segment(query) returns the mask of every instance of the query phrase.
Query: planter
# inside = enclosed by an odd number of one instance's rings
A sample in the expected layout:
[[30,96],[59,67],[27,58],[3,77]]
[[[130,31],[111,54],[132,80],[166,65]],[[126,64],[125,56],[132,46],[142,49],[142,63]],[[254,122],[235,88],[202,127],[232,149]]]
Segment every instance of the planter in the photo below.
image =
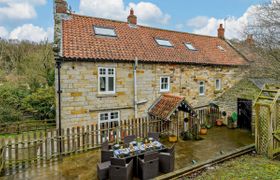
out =
[[217,127],[218,126],[222,126],[223,124],[223,120],[221,119],[217,119],[216,122]]
[[169,142],[173,143],[177,142],[177,136],[173,135],[170,135],[169,138]]
[[206,135],[207,133],[207,128],[201,128],[200,131],[201,136],[202,135]]

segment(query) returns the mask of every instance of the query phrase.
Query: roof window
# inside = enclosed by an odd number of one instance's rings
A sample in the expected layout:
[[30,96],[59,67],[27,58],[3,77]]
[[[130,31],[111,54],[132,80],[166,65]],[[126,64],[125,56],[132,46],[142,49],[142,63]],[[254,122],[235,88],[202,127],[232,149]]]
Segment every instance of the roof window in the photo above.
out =
[[155,40],[159,45],[169,47],[173,47],[173,45],[169,42],[171,41],[163,39],[155,38]]
[[190,43],[184,43],[187,49],[188,48],[189,50],[196,51],[198,50]]
[[115,37],[117,36],[115,30],[116,29],[104,27],[94,26],[94,31],[96,36],[97,35],[106,36]]
[[222,51],[224,52],[226,50],[220,45],[218,45],[217,48]]

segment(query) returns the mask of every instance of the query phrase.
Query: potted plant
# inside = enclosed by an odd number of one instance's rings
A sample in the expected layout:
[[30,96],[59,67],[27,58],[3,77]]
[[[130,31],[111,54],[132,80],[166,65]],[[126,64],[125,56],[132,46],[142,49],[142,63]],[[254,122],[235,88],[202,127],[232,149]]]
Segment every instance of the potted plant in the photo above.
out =
[[200,130],[200,134],[202,135],[206,135],[207,133],[207,128],[206,124],[202,124]]
[[177,142],[177,136],[173,134],[172,133],[169,137],[169,142],[173,143]]
[[223,119],[217,119],[216,122],[217,127],[218,126],[222,126],[223,124]]

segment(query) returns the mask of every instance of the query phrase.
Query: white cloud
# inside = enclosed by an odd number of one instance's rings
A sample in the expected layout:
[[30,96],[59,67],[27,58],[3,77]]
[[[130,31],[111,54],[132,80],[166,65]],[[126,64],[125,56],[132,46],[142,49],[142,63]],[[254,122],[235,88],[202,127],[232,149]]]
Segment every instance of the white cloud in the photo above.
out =
[[80,12],[81,14],[94,16],[113,19],[125,21],[129,13],[130,8],[134,8],[135,14],[138,18],[138,22],[141,24],[150,24],[155,23],[162,24],[166,24],[168,23],[170,19],[170,15],[163,13],[159,7],[154,4],[149,2],[129,3],[130,4],[126,7],[123,0],[81,0],[80,3]]
[[9,34],[5,27],[1,26],[0,27],[0,38],[6,38],[8,35]]
[[26,40],[37,42],[48,40],[48,41],[52,41],[53,37],[53,28],[49,28],[46,30],[40,27],[36,26],[35,26],[32,24],[25,24],[22,26],[18,27],[11,31],[9,35],[9,39]]
[[[239,18],[235,17],[229,17],[225,19],[219,19],[212,17],[207,19],[198,17],[192,19],[188,21],[188,25],[195,24],[195,20],[199,20],[197,22],[197,27],[193,25],[193,32],[199,34],[209,35],[213,36],[217,36],[217,29],[220,23],[224,24],[225,28],[225,37],[228,39],[232,39],[237,38],[235,39],[240,39],[244,38],[244,32],[247,25],[253,21],[254,21],[254,13],[256,12],[257,6],[250,6],[244,14],[240,17]],[[199,28],[198,25],[202,25]]]
[[196,28],[200,28],[206,25],[208,21],[208,17],[204,16],[198,16],[196,17],[191,19],[187,21],[187,26],[189,27]]
[[36,17],[36,12],[34,8],[34,7],[27,3],[8,3],[7,6],[3,7],[0,8],[0,15],[2,15],[2,18],[17,19],[30,19]]
[[46,0],[0,0],[0,6],[1,4],[0,11],[0,20],[5,20],[6,18],[11,19],[31,19],[36,17],[37,15],[35,10],[35,6],[43,5],[46,4]]

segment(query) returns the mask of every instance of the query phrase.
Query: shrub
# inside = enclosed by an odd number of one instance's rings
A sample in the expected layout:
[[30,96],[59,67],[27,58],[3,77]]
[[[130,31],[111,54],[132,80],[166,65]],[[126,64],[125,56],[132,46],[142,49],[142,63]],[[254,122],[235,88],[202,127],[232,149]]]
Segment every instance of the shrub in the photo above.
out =
[[51,119],[55,118],[55,92],[54,87],[47,87],[43,88],[39,88],[34,92],[23,99],[23,107],[26,113],[31,113],[35,119],[43,120],[44,119]]
[[21,110],[22,106],[22,102],[23,98],[27,96],[30,92],[29,91],[26,87],[14,85],[6,83],[0,86],[0,121],[2,122],[9,121],[13,121],[22,120],[23,116],[23,114]]

